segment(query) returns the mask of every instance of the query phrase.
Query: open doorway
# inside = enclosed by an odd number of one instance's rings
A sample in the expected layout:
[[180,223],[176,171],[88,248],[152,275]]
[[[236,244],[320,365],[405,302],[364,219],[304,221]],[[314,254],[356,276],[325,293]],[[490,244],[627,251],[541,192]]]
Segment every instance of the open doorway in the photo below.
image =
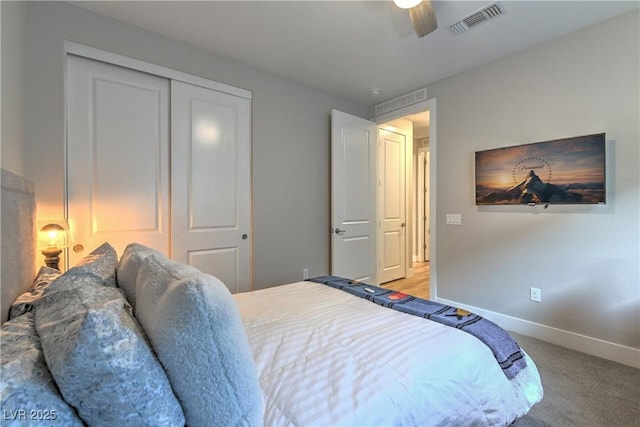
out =
[[[379,137],[381,131],[390,130],[394,133],[392,122],[418,113],[429,112],[428,133],[430,168],[424,172],[430,183],[434,183],[436,172],[436,99],[432,98],[377,115],[369,120],[335,110],[331,111],[331,166],[331,274],[377,285],[389,282],[381,277],[380,268],[388,259],[383,261],[383,256],[389,254],[393,257],[393,234],[402,234],[397,230],[388,230],[381,226],[381,181],[388,171],[380,169],[380,157],[382,141]],[[405,174],[398,174],[391,169],[390,178],[406,183],[405,189],[395,191],[409,201],[404,204],[398,202],[397,206],[403,206],[406,214],[405,224],[400,220],[400,229],[404,228],[405,242],[396,239],[396,247],[405,248],[404,261],[398,261],[403,267],[404,272],[399,280],[417,281],[418,287],[401,289],[422,298],[437,299],[436,266],[436,227],[426,226],[422,228],[424,235],[421,242],[415,237],[416,219],[424,217],[415,212],[417,196],[417,181],[414,148],[424,144],[424,138],[414,145],[413,132],[413,122],[408,120],[411,136],[404,139],[404,149],[388,137],[389,152],[405,159]],[[420,244],[428,246],[424,250],[428,268],[426,277],[415,276],[425,273],[425,269],[416,268],[419,257],[414,264],[413,249]],[[436,187],[430,184],[423,205],[428,206],[428,212],[435,213]],[[394,286],[404,286],[407,282],[395,281]],[[389,236],[380,236],[387,231]],[[381,247],[388,251],[384,255]]]
[[[430,245],[431,213],[430,162],[430,124],[431,115],[429,109],[400,116],[388,122],[378,122],[381,130],[390,124],[395,125],[402,122],[407,123],[411,129],[409,133],[411,140],[408,149],[407,161],[411,163],[411,167],[407,168],[406,184],[406,201],[407,213],[406,218],[410,225],[406,228],[407,248],[406,273],[402,278],[384,283],[383,286],[410,294],[418,297],[430,299]],[[384,241],[384,236],[380,236],[379,240]],[[385,138],[379,138],[383,143]],[[382,171],[384,181],[385,171]],[[384,150],[380,155],[384,156]]]

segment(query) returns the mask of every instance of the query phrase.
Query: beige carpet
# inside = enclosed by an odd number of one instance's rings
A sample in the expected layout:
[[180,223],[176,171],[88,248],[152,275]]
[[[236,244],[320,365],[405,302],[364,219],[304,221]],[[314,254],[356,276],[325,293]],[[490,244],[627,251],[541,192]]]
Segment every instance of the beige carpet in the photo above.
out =
[[545,394],[543,400],[531,409],[530,413],[515,423],[515,427],[544,426],[562,427],[567,426],[592,427],[640,427],[640,370],[624,365],[571,350],[518,334],[511,333],[521,347],[532,357],[539,369]]

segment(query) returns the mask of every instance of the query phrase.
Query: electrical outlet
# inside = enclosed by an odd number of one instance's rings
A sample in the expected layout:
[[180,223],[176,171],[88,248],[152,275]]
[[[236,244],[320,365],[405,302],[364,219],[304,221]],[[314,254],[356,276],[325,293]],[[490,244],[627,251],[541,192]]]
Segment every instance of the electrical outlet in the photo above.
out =
[[530,288],[530,300],[536,302],[541,302],[541,289],[539,288]]
[[308,268],[304,268],[303,271],[303,280],[305,280],[309,278],[309,270]]

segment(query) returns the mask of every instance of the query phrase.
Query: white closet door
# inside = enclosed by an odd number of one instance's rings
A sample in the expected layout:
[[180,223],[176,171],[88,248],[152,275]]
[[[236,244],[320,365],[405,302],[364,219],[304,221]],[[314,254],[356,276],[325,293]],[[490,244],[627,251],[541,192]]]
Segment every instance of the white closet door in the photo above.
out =
[[233,293],[251,290],[250,246],[250,100],[177,81],[172,81],[171,91],[172,157],[172,255],[174,259],[188,263],[222,280]]
[[106,240],[110,242],[120,255],[129,242],[139,242],[169,254],[170,248],[169,213],[169,97],[170,85],[167,79],[89,59],[68,55],[67,70],[67,186],[68,218],[73,240],[72,245],[81,245],[85,250],[69,250],[71,266]]

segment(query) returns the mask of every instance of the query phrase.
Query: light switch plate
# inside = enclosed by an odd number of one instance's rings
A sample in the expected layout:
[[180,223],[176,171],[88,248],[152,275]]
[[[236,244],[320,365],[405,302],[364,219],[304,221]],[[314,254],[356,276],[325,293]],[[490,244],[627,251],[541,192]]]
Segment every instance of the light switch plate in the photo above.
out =
[[446,214],[446,224],[449,225],[461,225],[461,214]]
[[530,300],[536,302],[541,302],[541,289],[539,288],[532,288],[534,287],[530,288]]

